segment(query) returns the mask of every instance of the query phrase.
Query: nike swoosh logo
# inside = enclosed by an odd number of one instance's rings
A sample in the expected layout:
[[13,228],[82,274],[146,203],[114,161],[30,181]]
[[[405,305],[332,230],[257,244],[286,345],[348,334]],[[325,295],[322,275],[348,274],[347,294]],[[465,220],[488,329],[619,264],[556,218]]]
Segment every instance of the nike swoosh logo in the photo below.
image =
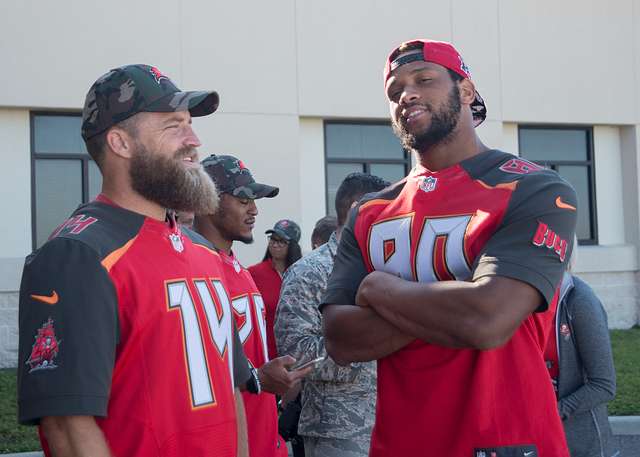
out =
[[524,456],[526,457],[530,456],[534,454],[534,451],[530,451],[528,452],[524,452]]
[[54,305],[59,302],[59,297],[55,289],[51,295],[38,295],[32,294],[30,297],[34,299],[50,305]]
[[563,202],[561,197],[559,196],[558,196],[555,201],[555,203],[558,208],[572,210],[572,211],[576,211],[576,208],[573,206],[567,203]]

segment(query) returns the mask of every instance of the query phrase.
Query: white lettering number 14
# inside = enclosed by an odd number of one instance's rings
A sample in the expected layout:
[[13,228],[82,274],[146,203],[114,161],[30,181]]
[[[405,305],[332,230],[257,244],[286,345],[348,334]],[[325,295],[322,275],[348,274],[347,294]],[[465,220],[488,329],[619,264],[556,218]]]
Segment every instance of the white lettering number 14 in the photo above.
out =
[[[212,382],[210,378],[203,335],[195,303],[185,279],[166,283],[169,310],[179,309],[182,320],[185,355],[192,406],[198,407],[215,404],[215,395]],[[211,287],[207,286],[207,280],[194,280],[193,283],[205,313],[211,338],[221,357],[228,350],[227,358],[232,390],[233,388],[233,344],[231,304],[227,293],[221,281],[213,279],[208,281]],[[214,301],[214,293],[217,302],[220,306],[218,310]]]

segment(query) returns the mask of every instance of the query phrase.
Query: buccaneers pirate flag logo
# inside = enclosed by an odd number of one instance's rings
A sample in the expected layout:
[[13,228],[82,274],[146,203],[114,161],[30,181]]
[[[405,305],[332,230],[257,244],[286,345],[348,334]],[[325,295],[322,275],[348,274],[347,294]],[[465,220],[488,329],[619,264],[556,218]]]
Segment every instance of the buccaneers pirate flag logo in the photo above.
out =
[[25,362],[30,368],[29,373],[39,370],[46,369],[52,369],[57,368],[54,361],[58,354],[61,341],[57,339],[55,335],[54,322],[50,317],[37,331],[31,353],[29,359]]

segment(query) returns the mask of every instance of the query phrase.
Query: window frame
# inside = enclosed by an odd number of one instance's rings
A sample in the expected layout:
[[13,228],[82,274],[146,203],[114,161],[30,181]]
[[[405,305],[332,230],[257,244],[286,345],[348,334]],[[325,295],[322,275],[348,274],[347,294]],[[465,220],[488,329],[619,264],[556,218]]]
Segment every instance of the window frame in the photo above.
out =
[[[587,168],[588,190],[588,196],[590,212],[590,223],[591,238],[587,239],[578,239],[579,245],[598,245],[598,233],[597,212],[596,189],[595,176],[596,176],[594,152],[593,126],[588,126],[576,124],[565,124],[561,125],[553,124],[518,124],[518,150],[520,157],[531,161],[539,165],[551,168],[556,172],[558,166],[583,166]],[[539,162],[524,156],[521,147],[521,137],[522,129],[533,130],[578,130],[586,133],[586,142],[587,144],[586,151],[587,160],[558,160]]]
[[404,159],[368,159],[346,158],[331,158],[328,156],[327,143],[327,125],[363,125],[386,126],[391,127],[390,121],[374,120],[369,119],[365,120],[351,119],[345,120],[337,119],[325,120],[323,122],[324,161],[325,187],[325,215],[330,214],[330,207],[336,202],[329,202],[328,166],[330,163],[339,164],[358,164],[363,165],[363,172],[370,174],[371,164],[403,164],[405,177],[412,168],[411,155],[407,150],[403,148]]
[[76,111],[30,111],[30,135],[31,187],[31,218],[32,250],[37,249],[37,227],[36,192],[37,188],[36,177],[36,160],[46,159],[53,160],[81,160],[81,165],[82,175],[81,179],[82,183],[82,204],[88,202],[89,190],[89,162],[94,160],[88,154],[80,153],[39,153],[35,151],[35,117],[40,116],[81,117],[83,113]]

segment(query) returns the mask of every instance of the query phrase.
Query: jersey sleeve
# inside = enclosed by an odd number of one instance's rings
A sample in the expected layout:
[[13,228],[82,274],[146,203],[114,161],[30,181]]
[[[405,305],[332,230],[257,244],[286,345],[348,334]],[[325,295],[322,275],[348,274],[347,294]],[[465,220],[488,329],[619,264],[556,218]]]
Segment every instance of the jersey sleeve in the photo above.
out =
[[486,244],[474,263],[473,280],[488,276],[504,276],[525,282],[537,289],[546,301],[537,311],[544,311],[553,298],[556,289],[561,280],[572,249],[576,224],[577,198],[574,189],[550,170],[528,176],[519,182],[507,209],[502,224]]
[[233,371],[234,387],[238,387],[245,385],[252,375],[249,369],[249,362],[244,352],[235,321],[233,318],[233,339],[234,337],[233,346]]
[[320,312],[326,304],[346,305],[354,305],[357,291],[360,284],[364,278],[368,273],[360,248],[355,236],[355,227],[359,207],[355,207],[350,213],[348,221],[342,231],[338,248],[334,263],[333,269],[328,281],[327,289],[319,306]]
[[79,241],[62,238],[55,238],[26,259],[21,283],[19,309],[18,407],[19,423],[36,424],[41,417],[75,415],[106,416],[118,335],[117,297],[113,284],[96,251]]

